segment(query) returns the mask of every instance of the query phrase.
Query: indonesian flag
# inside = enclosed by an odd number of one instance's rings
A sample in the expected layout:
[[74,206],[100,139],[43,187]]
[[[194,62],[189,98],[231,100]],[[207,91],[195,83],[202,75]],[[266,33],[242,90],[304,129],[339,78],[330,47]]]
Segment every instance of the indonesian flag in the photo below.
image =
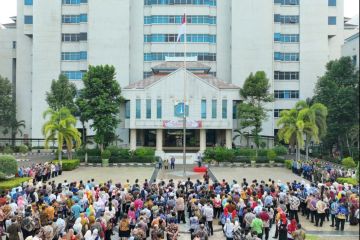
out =
[[182,19],[182,24],[179,30],[178,36],[177,38],[177,42],[180,42],[181,38],[181,36],[186,34],[186,15],[185,13]]

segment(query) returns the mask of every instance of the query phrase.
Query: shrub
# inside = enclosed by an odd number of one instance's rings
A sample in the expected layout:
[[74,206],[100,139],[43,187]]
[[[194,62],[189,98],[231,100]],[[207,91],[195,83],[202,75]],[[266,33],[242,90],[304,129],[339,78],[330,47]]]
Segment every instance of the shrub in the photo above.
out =
[[234,158],[234,153],[232,149],[228,149],[223,147],[219,147],[215,148],[215,160],[218,162],[233,162]]
[[243,156],[235,156],[233,161],[237,163],[251,163],[251,161],[249,157]]
[[269,163],[269,159],[267,157],[263,157],[260,156],[256,159],[256,163]]
[[237,148],[239,149],[235,149],[234,152],[235,156],[248,156],[248,157],[256,155],[256,153],[255,149],[245,148]]
[[20,145],[19,148],[19,152],[23,154],[26,154],[29,150],[27,146],[25,145]]
[[207,148],[204,153],[204,160],[206,161],[210,161],[215,160],[215,152],[214,148]]
[[284,163],[286,168],[288,169],[292,169],[293,160],[285,160]]
[[133,153],[133,155],[140,157],[147,156],[155,156],[155,150],[151,148],[140,148],[136,149]]
[[101,159],[109,159],[111,156],[111,152],[108,150],[104,150],[101,154]]
[[286,160],[282,157],[276,157],[274,161],[276,163],[284,163],[285,161]]
[[345,157],[342,161],[342,165],[346,168],[348,169],[351,168],[355,168],[356,166],[356,164],[354,160],[352,159],[354,158],[348,157],[346,159]]
[[[80,164],[80,160],[76,159],[72,159],[74,160],[63,160],[62,163],[62,170],[65,171],[71,171],[77,168]],[[56,164],[60,163],[59,162],[58,160],[54,160],[56,161],[52,161]]]
[[18,167],[16,159],[12,156],[8,155],[3,155],[5,156],[0,156],[0,172],[3,180],[4,178],[5,177],[11,175],[16,175],[17,173]]
[[287,154],[288,153],[288,149],[284,146],[282,145],[278,145],[273,148],[273,149],[277,155],[278,156],[283,156]]
[[3,151],[5,155],[6,154],[13,154],[14,152],[12,148],[8,146],[6,146]]
[[23,185],[21,184],[30,180],[30,178],[28,177],[24,177],[22,178],[16,178],[9,180],[1,181],[0,184],[0,191],[10,190],[12,190],[10,189]]
[[336,181],[337,182],[341,184],[342,184],[346,183],[354,185],[358,185],[358,183],[359,183],[357,179],[353,178],[337,178]]
[[[258,156],[266,157],[267,156],[268,150],[266,149],[259,149],[258,152]],[[255,153],[256,155],[256,151],[254,151]]]
[[271,151],[270,149],[267,153],[267,157],[269,161],[274,161],[276,159],[277,155],[275,151],[271,149]]

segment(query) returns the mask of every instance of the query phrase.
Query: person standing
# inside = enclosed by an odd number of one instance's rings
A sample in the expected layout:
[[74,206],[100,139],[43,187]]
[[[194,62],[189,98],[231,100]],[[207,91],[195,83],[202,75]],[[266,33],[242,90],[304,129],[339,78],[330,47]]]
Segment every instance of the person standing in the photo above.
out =
[[226,237],[226,240],[233,240],[233,235],[234,225],[230,220],[230,218],[228,218],[227,217],[226,222],[223,229]]
[[9,234],[8,239],[11,240],[20,240],[20,235],[22,234],[20,225],[17,222],[15,217],[14,216],[11,220],[11,223],[9,227],[7,227],[7,233]]
[[214,210],[211,204],[209,203],[211,202],[207,202],[207,203],[203,210],[203,216],[207,217],[206,218],[206,221],[210,230],[210,234],[213,235],[213,224]]
[[180,195],[180,197],[176,199],[176,209],[178,217],[178,223],[180,223],[181,219],[185,225],[186,222],[185,219],[185,201],[183,195]]
[[251,230],[252,232],[256,232],[258,237],[258,238],[262,239],[263,233],[263,222],[259,217],[258,219],[258,214],[253,220],[250,226],[251,226]]
[[340,203],[340,204],[337,211],[336,216],[336,230],[339,230],[344,231],[344,227],[347,214],[348,214],[348,210],[346,206],[344,206],[344,203]]
[[175,168],[175,158],[176,157],[172,156],[170,162],[170,167],[173,171]]
[[[318,226],[322,227],[323,223],[325,219],[325,211],[327,207],[326,203],[322,200],[324,199],[322,197],[318,202],[317,200],[316,207],[317,214],[315,226],[318,227]],[[320,221],[320,225],[319,226],[319,221]]]
[[293,191],[290,195],[289,200],[290,208],[289,210],[290,220],[295,219],[297,223],[298,222],[299,222],[298,212],[300,204],[300,201],[298,197],[296,196],[295,195]]

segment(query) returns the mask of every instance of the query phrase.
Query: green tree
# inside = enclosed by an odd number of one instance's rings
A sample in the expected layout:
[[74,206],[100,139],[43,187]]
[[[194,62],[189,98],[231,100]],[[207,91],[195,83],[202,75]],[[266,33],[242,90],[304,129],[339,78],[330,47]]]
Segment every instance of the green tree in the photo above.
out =
[[238,118],[240,121],[240,127],[242,130],[246,128],[251,128],[251,133],[254,137],[254,141],[256,145],[256,158],[258,154],[258,150],[260,143],[260,134],[262,130],[262,122],[267,119],[267,111],[268,111],[265,107],[266,103],[273,102],[274,100],[272,94],[269,93],[270,87],[269,80],[266,76],[265,72],[261,71],[255,73],[255,75],[251,73],[249,77],[246,80],[243,87],[240,91],[240,95],[244,98],[244,102],[240,103],[238,107]]
[[308,107],[306,107],[306,103],[301,101],[296,104],[295,108],[289,110],[285,110],[281,111],[279,120],[277,124],[280,128],[278,134],[279,139],[285,141],[285,143],[289,144],[293,147],[296,147],[296,160],[300,160],[300,151],[304,146],[304,135],[308,134],[308,137],[318,141],[319,132],[318,128],[316,124],[315,116],[315,112]]
[[81,144],[81,137],[79,132],[75,126],[77,121],[75,117],[71,113],[69,109],[65,108],[62,108],[58,111],[51,109],[44,112],[43,116],[45,119],[49,116],[48,120],[44,124],[42,129],[45,140],[45,147],[48,148],[49,141],[53,141],[56,139],[58,146],[58,150],[59,156],[58,156],[60,164],[62,165],[62,147],[65,142],[67,149],[68,159],[72,159],[72,150],[74,146],[74,141],[77,149]]
[[58,79],[59,80],[52,80],[50,92],[46,92],[46,100],[50,108],[54,110],[54,111],[58,111],[62,108],[67,108],[72,112],[70,113],[75,114],[77,109],[75,104],[74,99],[76,95],[76,88],[75,84],[70,82],[66,76],[61,74]]
[[327,70],[324,76],[319,79],[316,86],[314,100],[316,102],[324,104],[328,108],[327,127],[327,134],[323,141],[330,154],[335,145],[340,151],[341,158],[345,155],[351,155],[350,138],[352,134],[352,130],[354,126],[359,124],[359,73],[354,66],[350,57],[343,57],[343,58],[329,62],[326,67]]
[[120,103],[122,102],[121,91],[119,84],[115,78],[115,67],[107,65],[103,66],[100,66],[89,66],[89,68],[83,79],[84,87],[80,92],[79,98],[77,99],[77,103],[80,113],[80,118],[85,122],[92,120],[90,127],[95,130],[95,141],[99,146],[102,152],[109,142],[113,140],[114,133],[119,122]]
[[0,127],[2,127],[4,131],[4,134],[8,134],[7,133],[11,127],[10,124],[15,117],[16,115],[16,106],[13,97],[13,88],[11,82],[6,78],[2,78],[4,77],[0,76]]

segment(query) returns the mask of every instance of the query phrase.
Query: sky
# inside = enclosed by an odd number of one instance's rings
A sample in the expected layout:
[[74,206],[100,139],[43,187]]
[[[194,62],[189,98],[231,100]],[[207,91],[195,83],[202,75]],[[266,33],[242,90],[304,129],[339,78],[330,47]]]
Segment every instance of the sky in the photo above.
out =
[[[17,0],[0,0],[0,24],[3,23],[7,23],[12,21],[8,18],[16,15],[16,10]],[[359,14],[359,0],[344,0],[345,2],[345,13],[344,13],[346,17],[351,17],[355,16]],[[315,1],[325,1],[323,0],[312,0]]]

